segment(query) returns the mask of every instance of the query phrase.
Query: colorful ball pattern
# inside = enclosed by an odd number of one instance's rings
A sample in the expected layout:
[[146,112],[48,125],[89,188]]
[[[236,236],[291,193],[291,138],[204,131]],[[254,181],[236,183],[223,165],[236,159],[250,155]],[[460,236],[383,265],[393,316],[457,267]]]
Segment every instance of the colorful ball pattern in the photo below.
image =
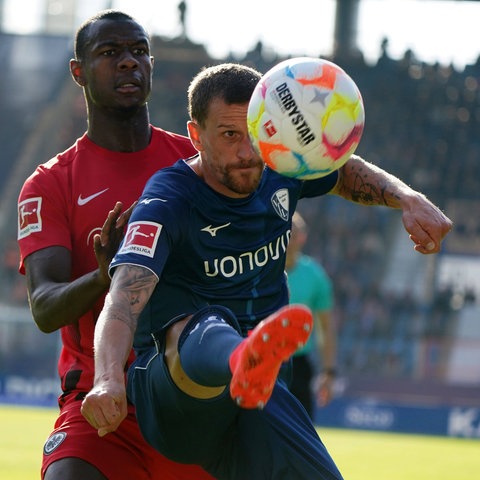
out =
[[269,167],[281,174],[305,180],[323,177],[340,168],[357,148],[363,132],[365,117],[363,101],[358,87],[348,74],[337,65],[324,59],[305,57],[299,57],[284,61],[275,66],[264,75],[254,91],[249,104],[247,117],[249,134],[254,147]]

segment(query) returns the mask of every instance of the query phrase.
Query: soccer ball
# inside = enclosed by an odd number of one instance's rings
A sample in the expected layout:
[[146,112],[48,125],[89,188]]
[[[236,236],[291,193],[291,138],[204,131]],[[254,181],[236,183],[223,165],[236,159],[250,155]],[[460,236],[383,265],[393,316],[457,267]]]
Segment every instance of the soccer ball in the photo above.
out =
[[365,118],[364,107],[360,91],[354,82],[343,69],[331,62],[323,59],[306,57],[298,57],[281,62],[266,73],[256,87],[249,103],[247,118],[249,134],[254,147],[269,167],[283,175],[305,180],[323,177],[340,168],[349,158],[359,144],[363,131]]

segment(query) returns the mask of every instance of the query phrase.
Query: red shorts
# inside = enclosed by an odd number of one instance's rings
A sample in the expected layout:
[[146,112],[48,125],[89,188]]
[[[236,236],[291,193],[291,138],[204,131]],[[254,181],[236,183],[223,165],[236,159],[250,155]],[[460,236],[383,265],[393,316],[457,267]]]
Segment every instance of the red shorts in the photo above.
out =
[[212,480],[213,478],[198,466],[192,465],[179,464],[168,460],[146,443],[141,434],[133,413],[129,414],[116,431],[103,437],[99,437],[96,430],[85,420],[80,411],[81,401],[76,400],[69,402],[63,406],[55,424],[55,428],[45,443],[43,451],[42,474],[42,480],[48,466],[52,463],[63,458],[73,457],[82,459],[93,465],[106,477],[113,480]]

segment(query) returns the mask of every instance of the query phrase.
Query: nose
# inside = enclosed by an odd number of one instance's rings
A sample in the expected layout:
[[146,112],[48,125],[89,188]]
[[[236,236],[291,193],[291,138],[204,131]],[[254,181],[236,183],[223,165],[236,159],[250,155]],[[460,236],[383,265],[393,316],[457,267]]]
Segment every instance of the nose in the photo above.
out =
[[247,159],[249,160],[253,158],[256,154],[249,136],[245,135],[240,143],[238,154],[242,159]]
[[118,64],[118,68],[121,69],[135,69],[139,66],[137,59],[129,49],[125,49],[120,56]]

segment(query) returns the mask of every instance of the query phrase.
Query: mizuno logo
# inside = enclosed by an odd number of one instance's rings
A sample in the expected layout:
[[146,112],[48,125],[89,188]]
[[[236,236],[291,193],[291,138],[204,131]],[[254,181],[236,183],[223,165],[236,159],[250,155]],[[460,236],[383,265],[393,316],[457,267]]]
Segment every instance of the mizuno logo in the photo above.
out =
[[147,205],[154,201],[167,202],[167,200],[159,198],[147,198],[140,201],[140,204],[144,204]]
[[201,231],[204,231],[210,233],[212,237],[215,237],[217,233],[217,231],[223,228],[227,227],[231,224],[230,222],[226,224],[220,226],[214,227],[211,225],[208,226],[201,229]]
[[107,186],[107,188],[101,191],[95,193],[91,195],[84,198],[83,199],[81,194],[80,194],[77,200],[78,205],[81,206],[85,205],[86,204],[95,198],[99,196],[108,190],[109,189]]

